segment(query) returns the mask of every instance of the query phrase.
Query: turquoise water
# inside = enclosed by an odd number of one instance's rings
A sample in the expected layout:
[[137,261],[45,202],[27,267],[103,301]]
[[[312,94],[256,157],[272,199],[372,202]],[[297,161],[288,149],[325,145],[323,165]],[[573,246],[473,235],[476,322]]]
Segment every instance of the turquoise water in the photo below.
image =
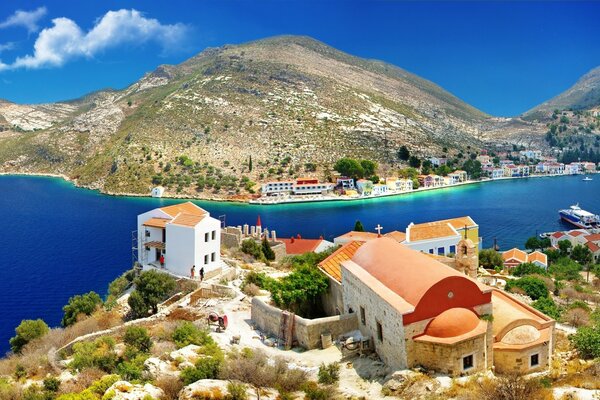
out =
[[[3,246],[0,274],[0,302],[2,309],[0,332],[0,351],[8,351],[8,338],[14,334],[14,328],[22,319],[42,318],[52,325],[59,325],[63,307],[70,296],[93,290],[104,294],[109,282],[131,266],[131,231],[135,229],[136,216],[149,209],[182,201],[162,199],[113,197],[78,188],[60,179],[42,177],[0,176],[0,208],[3,216],[0,242]],[[466,215],[470,215],[479,224],[486,248],[492,245],[495,236],[502,249],[523,245],[526,238],[536,233],[567,228],[558,219],[557,210],[578,202],[585,209],[600,213],[600,175],[590,182],[583,182],[579,176],[498,181],[400,196],[349,202],[335,202],[266,206],[201,201],[195,202],[215,216],[225,215],[228,225],[253,224],[259,213],[264,227],[275,229],[280,237],[300,234],[304,237],[323,236],[330,239],[351,229],[358,218],[369,231],[380,223],[385,231],[404,230],[408,224]]]

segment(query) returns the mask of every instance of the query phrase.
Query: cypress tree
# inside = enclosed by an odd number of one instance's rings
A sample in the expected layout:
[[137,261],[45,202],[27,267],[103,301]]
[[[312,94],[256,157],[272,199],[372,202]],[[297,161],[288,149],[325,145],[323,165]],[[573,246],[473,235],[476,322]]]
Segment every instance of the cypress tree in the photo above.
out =
[[266,237],[263,237],[262,244],[262,252],[265,258],[265,259],[270,261],[275,260],[275,254],[270,245]]
[[362,224],[359,220],[357,220],[354,227],[354,231],[363,232],[364,232],[364,228]]
[[253,157],[249,156],[249,160],[248,165],[250,173],[251,172],[253,168],[252,158]]

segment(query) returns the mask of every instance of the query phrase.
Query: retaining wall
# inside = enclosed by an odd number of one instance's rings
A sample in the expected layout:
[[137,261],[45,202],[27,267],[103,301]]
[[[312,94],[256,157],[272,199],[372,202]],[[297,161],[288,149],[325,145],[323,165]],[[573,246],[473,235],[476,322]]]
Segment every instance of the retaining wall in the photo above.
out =
[[[321,348],[321,334],[331,334],[334,340],[341,335],[358,329],[358,323],[356,314],[344,314],[335,316],[313,319],[307,319],[296,315],[295,319],[293,339],[301,346],[307,349]],[[252,299],[251,316],[252,320],[260,330],[274,336],[278,336],[282,310],[266,303],[266,298],[255,297]]]

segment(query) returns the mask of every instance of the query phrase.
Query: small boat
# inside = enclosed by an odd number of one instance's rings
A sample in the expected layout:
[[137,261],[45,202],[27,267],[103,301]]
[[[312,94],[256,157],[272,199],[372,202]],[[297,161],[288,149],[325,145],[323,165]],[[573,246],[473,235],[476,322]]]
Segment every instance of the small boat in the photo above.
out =
[[583,181],[591,181],[594,179],[590,178],[592,177],[586,176],[583,178]]
[[589,229],[594,228],[598,228],[600,225],[600,217],[587,211],[580,208],[578,204],[573,205],[568,209],[559,210],[559,214],[561,219],[579,228]]

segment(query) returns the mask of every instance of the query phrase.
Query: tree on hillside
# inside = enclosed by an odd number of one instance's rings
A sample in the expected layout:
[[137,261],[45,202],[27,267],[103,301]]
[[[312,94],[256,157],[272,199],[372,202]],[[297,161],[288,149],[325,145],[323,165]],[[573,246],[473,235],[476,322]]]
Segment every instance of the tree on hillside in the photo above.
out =
[[432,162],[429,160],[424,160],[421,165],[421,170],[422,174],[429,174],[432,172],[433,166]]
[[341,174],[345,176],[350,177],[355,179],[364,177],[365,173],[362,165],[357,160],[349,158],[343,158],[339,160],[334,164],[334,169]]
[[270,245],[266,237],[267,236],[265,236],[262,241],[262,245],[261,245],[263,256],[264,254],[265,259],[270,261],[275,260],[275,254]]
[[15,328],[16,335],[11,338],[9,342],[13,353],[19,353],[25,345],[32,341],[45,335],[49,330],[48,326],[41,318],[36,320],[23,320],[17,328]]
[[589,282],[590,265],[593,259],[593,255],[590,249],[586,246],[579,244],[573,248],[571,254],[571,258],[577,262],[584,267],[587,272],[587,276],[586,280]]
[[561,254],[561,256],[566,256],[569,254],[572,247],[572,245],[570,241],[566,240],[562,240],[558,242],[558,247]]
[[546,249],[551,247],[552,246],[550,238],[544,237],[546,238],[543,238],[539,239],[541,249]]
[[477,179],[481,177],[482,173],[482,167],[481,162],[477,160],[473,160],[469,159],[463,165],[463,170],[465,170],[470,178],[473,179]]
[[398,158],[402,161],[407,161],[410,157],[410,152],[407,147],[403,145],[403,146],[400,147],[397,154]]
[[549,297],[549,291],[545,283],[542,279],[532,276],[526,276],[516,280],[508,281],[506,285],[506,290],[511,291],[515,288],[518,288],[522,290],[533,300],[537,300],[544,297]]
[[158,311],[157,307],[159,303],[165,300],[172,295],[176,285],[174,278],[167,274],[152,270],[147,271],[143,271],[134,281],[136,288],[128,300],[130,306],[135,309],[134,313],[136,317],[141,317],[146,315],[148,310],[152,310],[152,314]]
[[541,244],[539,239],[535,236],[533,236],[528,238],[525,244],[525,248],[531,250],[535,250],[541,248]]
[[479,252],[479,263],[483,268],[488,269],[493,269],[496,267],[502,267],[503,263],[502,255],[493,249],[484,249]]
[[414,156],[410,156],[409,160],[408,160],[410,167],[417,168],[419,168],[421,165],[421,160],[415,156],[413,155]]
[[77,322],[79,316],[82,315],[90,316],[102,303],[102,299],[97,293],[90,291],[89,293],[81,295],[77,295],[70,298],[67,305],[63,306],[64,315],[61,324],[66,327],[72,325]]
[[360,220],[358,220],[355,222],[354,231],[360,232],[364,232],[364,227]]
[[360,160],[360,164],[363,169],[363,176],[367,176],[370,177],[375,176],[378,165],[374,162],[370,160],[362,159],[364,160]]
[[253,168],[252,158],[250,154],[248,164],[249,172],[251,172]]

